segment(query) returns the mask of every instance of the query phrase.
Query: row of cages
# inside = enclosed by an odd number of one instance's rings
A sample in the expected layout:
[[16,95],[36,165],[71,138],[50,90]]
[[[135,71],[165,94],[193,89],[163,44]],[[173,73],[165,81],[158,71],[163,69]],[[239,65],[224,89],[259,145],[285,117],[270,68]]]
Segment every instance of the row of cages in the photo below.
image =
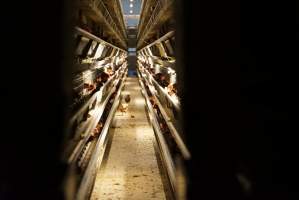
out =
[[[104,152],[104,144],[98,145],[100,138],[106,141],[106,133],[110,124],[109,116],[115,109],[114,105],[119,102],[120,92],[127,74],[127,52],[112,45],[83,30],[76,28],[75,32],[77,44],[75,54],[75,61],[73,65],[72,82],[72,91],[67,110],[68,119],[66,129],[66,136],[64,146],[63,159],[68,165],[69,176],[66,178],[67,192],[68,199],[83,199],[78,197],[79,195],[84,196],[88,194],[86,187],[92,187],[93,181],[91,172],[97,168],[97,161],[99,156],[94,153],[98,151]],[[71,187],[73,192],[68,192]],[[80,57],[80,62],[76,59]],[[88,59],[88,63],[83,61]],[[67,182],[71,179],[73,181]]]
[[180,122],[181,116],[181,105],[180,103],[181,95],[178,90],[177,73],[175,69],[174,46],[174,32],[170,32],[147,46],[138,51],[137,58],[137,69],[144,96],[146,100],[150,118],[160,151],[161,156],[164,168],[166,169],[167,176],[175,199],[185,199],[186,191],[185,186],[187,182],[185,174],[184,162],[190,159],[191,155],[186,145],[186,142],[183,130]]
[[[121,91],[127,74],[127,68],[125,64],[114,76],[110,78],[100,91],[96,92],[94,98],[91,99],[82,110],[82,114],[76,115],[71,118],[68,128],[68,132],[72,133],[69,138],[65,151],[65,159],[69,166],[69,171],[75,180],[70,184],[74,186],[74,194],[75,196],[69,199],[83,199],[81,198],[77,198],[82,187],[87,187],[92,188],[94,181],[91,171],[96,171],[98,164],[97,162],[99,157],[99,153],[95,154],[95,152],[101,150],[100,154],[105,152],[105,144],[98,145],[100,138],[106,142],[107,138],[107,134],[111,121],[111,117],[109,118],[115,111],[115,104],[118,105]],[[84,197],[92,191],[83,191]],[[83,179],[90,179],[87,181]]]
[[69,127],[70,137],[76,137],[76,131],[81,124],[87,121],[91,114],[90,111],[95,109],[97,105],[98,105],[104,101],[105,101],[115,86],[116,82],[118,82],[124,75],[124,73],[127,67],[127,63],[123,63],[116,71],[114,71],[109,75],[108,76],[105,72],[101,73],[101,77],[105,77],[105,79],[100,79],[103,81],[99,81],[96,85],[88,85],[88,87],[83,89],[88,91],[88,92],[84,97],[84,101],[76,101],[76,99],[73,99],[73,102],[69,108],[69,118],[70,116]]
[[[72,94],[70,102],[68,109],[73,114],[77,112],[82,106],[84,104],[97,92],[107,83],[110,78],[117,74],[118,70],[123,66],[124,62],[120,63],[120,64],[112,66],[109,64],[104,67],[100,68],[96,68],[90,69],[77,73],[74,74],[72,78]],[[109,84],[105,88],[105,89],[109,88]]]
[[119,59],[114,62],[118,63],[119,62],[127,56],[127,52],[126,51],[115,46],[82,29],[76,26],[74,35],[75,45],[75,50],[74,55],[75,63],[86,63],[98,65],[97,61],[100,61],[106,58],[112,58],[114,57]]
[[169,114],[167,105],[165,105],[158,93],[155,87],[149,80],[150,77],[147,76],[144,68],[139,64],[138,70],[138,74],[140,85],[141,85],[144,97],[145,97],[150,120],[155,134],[160,151],[160,155],[162,159],[163,165],[168,177],[169,185],[171,186],[172,194],[177,197],[182,195],[186,191],[182,191],[182,185],[185,185],[186,181],[185,176],[184,161],[190,159],[191,155],[182,138],[182,132],[176,126],[176,122],[178,122],[178,119],[172,118],[176,116]]
[[[151,64],[141,61],[143,60],[138,59],[138,69],[141,75],[145,80],[154,94],[159,100],[163,106],[165,111],[176,128],[177,130],[181,130],[180,123],[179,113],[181,112],[180,95],[178,92],[177,83],[177,79],[176,72],[171,68],[164,67],[158,64]],[[180,136],[184,139],[184,134]]]
[[68,113],[71,119],[72,125],[76,127],[80,122],[85,121],[88,116],[88,110],[95,107],[95,106],[101,99],[106,97],[107,93],[111,88],[113,84],[113,80],[117,79],[120,73],[119,73],[126,65],[127,52],[112,45],[81,29],[76,27],[75,32],[76,45],[74,57],[80,57],[84,60],[88,60],[88,62],[74,62],[72,72],[72,89],[68,107]]

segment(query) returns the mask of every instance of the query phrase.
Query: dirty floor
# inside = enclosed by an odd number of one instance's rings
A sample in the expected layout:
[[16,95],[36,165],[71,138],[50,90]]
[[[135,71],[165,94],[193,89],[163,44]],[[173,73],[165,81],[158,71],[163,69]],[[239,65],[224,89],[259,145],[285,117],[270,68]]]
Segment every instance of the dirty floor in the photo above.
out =
[[92,192],[91,200],[142,200],[153,199],[162,200],[166,199],[154,146],[154,133],[147,119],[145,107],[145,101],[141,93],[141,87],[139,86],[138,79],[129,77],[126,81],[122,96],[131,95],[131,100],[126,113],[116,112],[112,125],[109,131],[111,135],[111,146],[106,153],[106,159],[98,171],[96,178],[95,185]]

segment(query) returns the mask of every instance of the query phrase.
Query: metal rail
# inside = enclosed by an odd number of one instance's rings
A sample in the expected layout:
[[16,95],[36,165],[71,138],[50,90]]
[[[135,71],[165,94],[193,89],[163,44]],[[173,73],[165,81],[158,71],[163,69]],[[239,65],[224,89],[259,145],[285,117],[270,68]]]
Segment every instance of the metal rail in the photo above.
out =
[[110,46],[123,52],[125,52],[127,51],[116,46],[111,44],[112,43],[107,42],[104,40],[84,30],[78,27],[75,27],[75,30],[80,34],[81,34],[86,37],[90,39],[92,39],[100,43],[102,43],[106,45]]
[[146,46],[139,50],[137,51],[139,52],[146,48],[148,48],[158,43],[165,41],[167,39],[172,37],[172,35],[173,37],[175,32],[173,31],[171,31],[167,33],[161,37],[150,44]]

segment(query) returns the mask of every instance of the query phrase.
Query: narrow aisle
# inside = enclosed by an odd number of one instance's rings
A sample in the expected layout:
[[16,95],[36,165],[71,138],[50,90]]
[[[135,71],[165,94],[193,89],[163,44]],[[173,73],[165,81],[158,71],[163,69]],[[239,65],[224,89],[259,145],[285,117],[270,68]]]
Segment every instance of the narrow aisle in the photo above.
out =
[[154,133],[147,119],[145,107],[145,100],[141,93],[141,88],[138,82],[138,78],[132,78],[128,77],[126,81],[122,96],[130,94],[131,98],[127,113],[123,114],[117,111],[114,117],[113,123],[108,133],[113,135],[110,150],[108,150],[106,160],[98,171],[96,178],[95,185],[91,197],[92,200],[108,200],[121,199],[136,200],[157,199],[161,200],[166,199],[154,147]]

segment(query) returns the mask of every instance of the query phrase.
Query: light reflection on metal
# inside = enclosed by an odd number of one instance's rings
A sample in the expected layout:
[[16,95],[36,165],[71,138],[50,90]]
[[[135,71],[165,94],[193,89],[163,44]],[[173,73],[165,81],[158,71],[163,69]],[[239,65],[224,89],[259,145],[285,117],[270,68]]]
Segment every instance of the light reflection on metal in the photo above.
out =
[[103,50],[104,50],[105,46],[104,44],[99,44],[99,45],[96,52],[95,57],[95,58],[99,58],[102,54]]
[[148,48],[160,42],[162,42],[174,36],[175,32],[173,31],[171,31],[167,33],[155,41],[146,46],[139,50],[140,51],[141,51],[146,48]]

